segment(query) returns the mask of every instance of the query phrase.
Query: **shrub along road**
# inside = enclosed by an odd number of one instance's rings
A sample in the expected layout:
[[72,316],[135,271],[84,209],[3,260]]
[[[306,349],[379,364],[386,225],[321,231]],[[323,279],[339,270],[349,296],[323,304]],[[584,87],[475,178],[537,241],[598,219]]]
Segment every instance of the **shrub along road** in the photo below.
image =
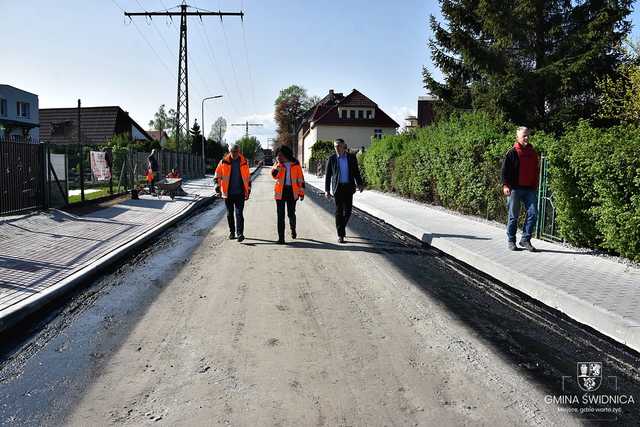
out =
[[[545,396],[577,392],[575,384],[561,390],[561,376],[574,375],[576,360],[603,360],[609,375],[617,374],[620,388],[640,396],[637,378],[628,367],[633,357],[604,340],[481,277],[368,216],[356,214],[345,245],[336,244],[330,203],[314,194],[298,205],[298,239],[285,246],[274,245],[276,230],[271,178],[264,171],[254,182],[253,196],[246,208],[246,240],[242,243],[225,239],[228,233],[220,203],[174,230],[137,259],[74,297],[29,338],[4,341],[0,422],[19,424],[136,425],[157,421],[167,425],[229,424],[234,425],[572,425],[580,422],[545,401]],[[637,420],[638,406],[625,408],[622,419]]]

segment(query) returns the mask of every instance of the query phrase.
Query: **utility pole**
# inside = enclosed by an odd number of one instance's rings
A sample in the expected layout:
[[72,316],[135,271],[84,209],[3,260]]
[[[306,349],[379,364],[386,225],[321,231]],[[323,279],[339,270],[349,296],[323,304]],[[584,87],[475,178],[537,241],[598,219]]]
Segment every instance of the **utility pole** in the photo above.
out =
[[77,128],[78,134],[77,134],[80,153],[79,171],[80,175],[81,199],[83,203],[85,200],[85,196],[84,169],[84,151],[82,143],[81,130],[81,101],[82,100],[78,99],[77,106]]
[[243,124],[241,123],[237,124],[233,124],[230,126],[244,126],[245,128],[245,138],[248,138],[249,136],[249,126],[263,126],[263,124],[260,124],[250,123],[247,121]]
[[[155,16],[163,16],[171,18],[178,15],[180,19],[179,50],[178,53],[178,75],[177,96],[176,119],[175,125],[176,143],[176,157],[178,157],[181,136],[188,135],[189,127],[189,107],[188,84],[188,62],[187,39],[187,25],[188,17],[198,16],[202,22],[202,17],[211,16],[219,16],[222,22],[223,16],[239,16],[242,20],[245,12],[215,12],[207,11],[187,5],[186,0],[183,0],[179,12],[162,11],[156,12],[124,12],[124,16],[131,18],[135,16],[144,16],[151,19]],[[191,7],[192,11],[188,10]]]

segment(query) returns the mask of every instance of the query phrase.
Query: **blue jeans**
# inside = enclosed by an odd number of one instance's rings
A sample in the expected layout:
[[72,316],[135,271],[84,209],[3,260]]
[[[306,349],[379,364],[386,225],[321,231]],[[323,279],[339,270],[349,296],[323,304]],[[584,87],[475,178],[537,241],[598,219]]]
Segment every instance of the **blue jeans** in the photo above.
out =
[[519,215],[520,213],[520,202],[524,203],[526,211],[526,218],[523,230],[521,241],[530,241],[536,223],[537,215],[537,191],[530,189],[512,189],[511,194],[508,198],[508,210],[509,216],[507,226],[507,238],[509,242],[515,242]]

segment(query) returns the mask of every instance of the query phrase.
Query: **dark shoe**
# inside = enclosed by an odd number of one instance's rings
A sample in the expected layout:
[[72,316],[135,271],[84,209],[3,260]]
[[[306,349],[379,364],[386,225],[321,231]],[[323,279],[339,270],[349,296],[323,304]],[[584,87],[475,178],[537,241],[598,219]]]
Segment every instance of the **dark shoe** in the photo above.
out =
[[279,240],[278,238],[277,244],[285,244],[285,242],[284,238],[280,238]]
[[520,241],[519,244],[521,247],[530,252],[536,252],[536,250],[529,241]]
[[243,236],[242,234],[237,237],[238,242],[242,242],[245,239],[244,234]]
[[345,243],[345,238],[343,236],[339,236],[338,239],[338,243],[342,243],[341,244]]
[[296,239],[297,237],[296,229],[292,228],[291,231],[291,235],[292,239]]
[[236,239],[235,233],[231,232],[229,235],[229,239],[231,240]]
[[512,241],[508,242],[508,250],[512,251],[516,251],[517,249],[515,242],[510,242]]

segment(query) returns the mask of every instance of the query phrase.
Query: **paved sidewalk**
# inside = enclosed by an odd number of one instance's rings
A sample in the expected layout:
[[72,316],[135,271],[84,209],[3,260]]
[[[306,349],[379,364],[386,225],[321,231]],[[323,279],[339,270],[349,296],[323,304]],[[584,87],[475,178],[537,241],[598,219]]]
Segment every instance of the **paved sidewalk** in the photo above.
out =
[[[511,252],[506,250],[505,229],[479,220],[446,212],[442,210],[375,191],[367,191],[354,195],[354,206],[380,219],[510,286],[629,347],[640,352],[640,270],[605,258],[571,250],[558,244],[536,240],[532,242],[540,252],[530,253],[525,251]],[[324,191],[324,179],[319,179],[315,175],[305,174],[307,183]]]
[[0,219],[0,331],[29,311],[40,306],[59,293],[68,290],[69,286],[79,282],[96,268],[113,261],[154,234],[171,225],[200,204],[214,196],[213,178],[209,176],[203,179],[192,180],[184,183],[183,188],[189,196],[177,197],[173,201],[168,197],[158,198],[146,195],[137,200],[129,200],[78,217],[58,210],[17,217]]

